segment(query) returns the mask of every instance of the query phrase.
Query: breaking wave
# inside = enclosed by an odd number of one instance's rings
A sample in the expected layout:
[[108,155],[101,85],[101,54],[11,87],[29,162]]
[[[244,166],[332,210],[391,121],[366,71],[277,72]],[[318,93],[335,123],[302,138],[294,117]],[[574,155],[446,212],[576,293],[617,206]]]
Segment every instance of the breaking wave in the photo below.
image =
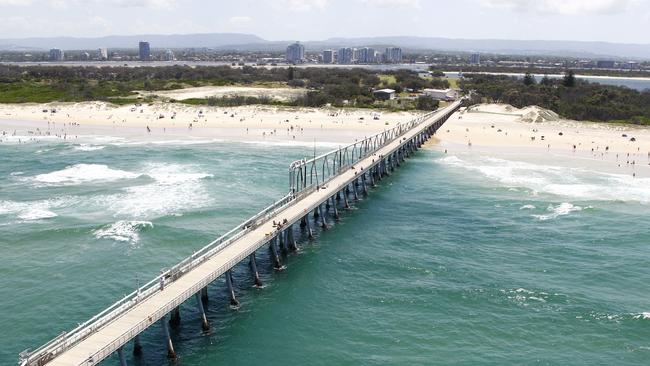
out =
[[38,175],[32,178],[33,181],[46,184],[75,185],[97,181],[112,181],[124,179],[131,179],[139,177],[140,174],[109,168],[108,166],[100,164],[75,164],[77,165],[69,166],[64,169],[48,173]]
[[436,161],[447,166],[457,167],[480,173],[480,175],[509,188],[524,188],[529,190],[532,195],[543,193],[580,200],[607,201],[634,201],[644,203],[650,203],[650,178],[635,178],[627,175],[607,173],[593,170],[538,164],[485,157],[470,157],[446,156]]
[[152,223],[148,221],[118,221],[114,223],[103,227],[93,232],[94,236],[98,239],[110,239],[115,241],[124,242],[136,243],[140,240],[139,234],[141,231],[153,227]]
[[549,205],[547,210],[550,214],[540,215],[532,215],[541,221],[545,221],[557,218],[557,217],[562,216],[568,215],[573,212],[583,211],[583,208],[579,206],[576,206],[570,203],[562,203],[556,206]]

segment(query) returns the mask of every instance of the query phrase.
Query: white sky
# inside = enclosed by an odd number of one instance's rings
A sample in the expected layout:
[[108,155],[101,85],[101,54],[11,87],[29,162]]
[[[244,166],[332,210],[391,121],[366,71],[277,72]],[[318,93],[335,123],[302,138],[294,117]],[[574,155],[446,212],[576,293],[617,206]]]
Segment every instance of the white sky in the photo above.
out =
[[332,37],[346,37],[402,35],[481,39],[486,38],[510,39],[575,40],[609,41],[627,43],[650,43],[650,0],[228,0],[0,0],[0,38],[18,38],[38,36],[76,36],[87,37],[120,34],[174,34],[224,32],[250,33],[269,40],[320,40]]

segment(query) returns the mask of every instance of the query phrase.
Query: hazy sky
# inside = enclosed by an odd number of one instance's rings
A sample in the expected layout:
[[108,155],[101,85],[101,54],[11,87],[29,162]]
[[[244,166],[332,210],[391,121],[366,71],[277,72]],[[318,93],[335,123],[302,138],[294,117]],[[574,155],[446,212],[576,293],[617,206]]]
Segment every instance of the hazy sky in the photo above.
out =
[[252,33],[269,40],[318,40],[334,37],[397,35],[430,36],[462,38],[538,39],[549,40],[594,40],[633,43],[650,43],[650,0],[371,0],[161,0],[0,0],[0,38],[16,38],[38,36],[97,36],[117,34],[153,34],[228,32]]

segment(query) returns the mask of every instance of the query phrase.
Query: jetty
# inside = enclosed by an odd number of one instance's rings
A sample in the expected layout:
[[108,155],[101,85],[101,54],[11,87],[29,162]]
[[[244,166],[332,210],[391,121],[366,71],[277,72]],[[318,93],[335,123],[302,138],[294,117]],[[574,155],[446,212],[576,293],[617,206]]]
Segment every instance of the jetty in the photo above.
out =
[[287,195],[191,255],[74,329],[63,333],[35,350],[22,352],[19,357],[20,366],[88,366],[95,365],[117,352],[121,366],[127,366],[126,355],[127,349],[137,355],[144,353],[139,336],[152,326],[162,326],[168,357],[175,359],[176,355],[168,327],[180,323],[180,305],[188,301],[196,301],[196,310],[200,315],[202,328],[207,331],[210,327],[205,311],[208,286],[221,276],[225,276],[231,306],[239,306],[235,295],[231,270],[242,261],[247,261],[255,285],[261,286],[256,260],[256,251],[268,247],[275,270],[283,270],[282,253],[297,250],[296,234],[300,226],[311,238],[316,225],[326,228],[339,217],[339,209],[350,208],[350,202],[368,194],[370,188],[397,168],[441,127],[453,113],[459,109],[464,100],[458,100],[448,106],[349,145],[316,157],[294,161],[289,168],[289,191]]

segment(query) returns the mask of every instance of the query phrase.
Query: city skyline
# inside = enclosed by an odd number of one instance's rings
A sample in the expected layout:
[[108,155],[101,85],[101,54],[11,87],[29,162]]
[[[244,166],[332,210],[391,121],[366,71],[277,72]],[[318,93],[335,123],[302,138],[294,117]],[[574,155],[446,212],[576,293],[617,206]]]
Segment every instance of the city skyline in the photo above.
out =
[[[313,0],[243,1],[235,3],[205,3],[194,0],[126,0],[92,1],[79,6],[80,0],[0,0],[0,33],[5,38],[20,38],[50,36],[94,37],[112,35],[153,34],[174,34],[228,32],[254,34],[272,41],[294,40],[299,33],[301,42],[338,37],[391,36],[395,35],[477,39],[557,40],[602,41],[621,43],[650,43],[650,37],[644,29],[650,20],[650,3],[636,0],[573,0],[560,2],[556,0],[531,1],[527,0],[460,0],[452,3],[418,0]],[[327,27],[336,20],[348,25],[339,29]],[[293,22],[283,21],[290,15]]]

